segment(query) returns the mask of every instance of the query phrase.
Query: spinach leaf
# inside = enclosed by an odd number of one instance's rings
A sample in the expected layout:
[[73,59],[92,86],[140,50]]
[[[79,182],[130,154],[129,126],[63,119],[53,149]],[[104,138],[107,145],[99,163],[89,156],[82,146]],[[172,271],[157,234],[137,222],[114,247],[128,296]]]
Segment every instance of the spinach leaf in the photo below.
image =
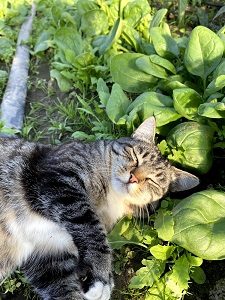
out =
[[216,102],[214,103],[204,103],[199,106],[198,110],[198,114],[201,116],[207,117],[210,118],[225,118],[225,103],[221,102]]
[[75,59],[77,55],[81,54],[83,51],[83,42],[80,34],[76,31],[74,27],[62,27],[56,31],[54,38],[55,43],[59,49],[63,51],[64,54],[67,61],[71,64],[73,64]]
[[204,94],[204,97],[207,97],[216,92],[220,90],[225,87],[225,75],[220,75],[214,79],[207,87]]
[[137,93],[145,91],[157,82],[157,78],[142,71],[137,67],[136,62],[138,58],[143,56],[143,54],[137,53],[122,53],[124,54],[119,54],[115,56],[111,59],[111,73],[113,80],[121,86],[124,91],[130,92]]
[[224,229],[225,223],[225,193],[220,191],[212,190],[206,190],[194,194],[181,201],[173,210],[174,230],[173,242],[186,249],[198,256],[204,259],[210,260],[223,259],[225,258],[225,233]]
[[150,35],[152,39],[153,44],[156,52],[159,56],[166,58],[170,58],[177,57],[179,54],[179,49],[175,40],[169,34],[164,32],[161,27],[154,27],[150,29]]
[[212,128],[206,125],[199,124],[196,122],[183,122],[172,129],[169,134],[167,138],[167,143],[169,147],[173,154],[168,155],[168,158],[175,163],[181,164],[182,166],[190,169],[195,170],[201,173],[207,173],[211,167],[212,163],[212,152],[213,132]]
[[86,34],[88,36],[94,36],[106,33],[108,29],[109,26],[107,16],[104,11],[97,9],[99,10],[93,10],[89,11],[82,15],[81,19],[81,23],[80,30]]
[[[106,107],[106,111],[108,116],[113,123],[117,123],[118,122],[120,118],[124,116],[128,107],[130,103],[129,99],[128,98],[121,88],[119,84],[115,83],[112,88],[111,94],[107,102]],[[123,123],[126,121],[123,119],[124,120]]]
[[185,52],[184,58],[184,62],[187,69],[190,73],[201,77],[205,83],[207,76],[217,67],[221,60],[223,55],[224,46],[220,38],[213,32],[209,29],[205,27],[201,26],[196,26],[191,33],[189,42]]
[[160,78],[167,78],[168,76],[168,75],[164,68],[154,63],[150,60],[150,57],[146,56],[142,56],[136,60],[136,64],[138,68],[142,71],[146,73],[154,76]]
[[139,115],[140,119],[143,120],[151,116],[155,116],[157,125],[157,128],[159,125],[159,127],[174,121],[180,118],[181,116],[174,110],[173,105],[173,100],[169,97],[159,93],[153,92],[145,92],[137,97],[129,106],[126,112],[130,115],[135,113]]
[[181,89],[174,89],[173,91],[174,107],[179,114],[186,118],[190,120],[197,120],[199,119],[198,110],[199,105],[203,102],[202,97],[194,90],[190,88],[183,88]]

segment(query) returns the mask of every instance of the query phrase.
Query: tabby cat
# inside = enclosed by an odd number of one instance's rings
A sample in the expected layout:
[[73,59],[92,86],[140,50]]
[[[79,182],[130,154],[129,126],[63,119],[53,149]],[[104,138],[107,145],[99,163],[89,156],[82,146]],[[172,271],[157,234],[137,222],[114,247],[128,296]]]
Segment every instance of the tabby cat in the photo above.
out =
[[149,118],[140,125],[130,138],[123,138],[112,141],[106,141],[102,140],[87,144],[77,141],[58,146],[42,145],[38,143],[27,142],[17,138],[0,138],[0,274],[1,280],[11,273],[15,268],[20,267],[39,296],[43,299],[109,300],[113,286],[111,252],[105,233],[112,228],[116,221],[124,215],[133,213],[137,207],[142,207],[150,203],[154,204],[169,191],[179,191],[192,188],[199,183],[198,177],[177,169],[161,156],[159,151],[154,144],[155,123],[154,118]]

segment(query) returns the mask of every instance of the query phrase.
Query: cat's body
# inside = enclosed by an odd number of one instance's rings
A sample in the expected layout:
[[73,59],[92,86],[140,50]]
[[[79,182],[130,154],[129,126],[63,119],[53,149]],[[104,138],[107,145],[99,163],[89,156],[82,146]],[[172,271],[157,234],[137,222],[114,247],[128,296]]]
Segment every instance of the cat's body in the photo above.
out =
[[155,204],[169,189],[176,190],[188,189],[198,184],[198,179],[194,176],[174,168],[162,157],[153,142],[154,120],[150,119],[142,124],[134,134],[132,138],[125,138],[114,141],[99,141],[88,144],[77,142],[59,146],[47,146],[23,141],[19,139],[0,138],[0,278],[4,277],[17,267],[21,268],[42,299],[109,300],[113,284],[111,272],[111,253],[106,237],[106,231],[110,230],[117,220],[127,214],[133,213],[138,206],[142,207],[150,203]]

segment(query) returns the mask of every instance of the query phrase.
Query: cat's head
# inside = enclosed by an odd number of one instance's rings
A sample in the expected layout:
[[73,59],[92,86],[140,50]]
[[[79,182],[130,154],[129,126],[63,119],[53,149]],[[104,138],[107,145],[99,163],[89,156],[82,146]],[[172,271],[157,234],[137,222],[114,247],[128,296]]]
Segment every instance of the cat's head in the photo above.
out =
[[154,142],[155,132],[155,121],[154,116],[145,120],[136,130],[130,138],[122,138],[115,141],[112,147],[112,154],[115,158],[113,163],[112,172],[112,188],[117,194],[129,204],[134,205],[143,206],[147,204],[152,203],[160,199],[169,191],[181,191],[191,189],[199,184],[199,179],[195,176],[187,172],[181,170],[171,165],[168,160],[163,157]]

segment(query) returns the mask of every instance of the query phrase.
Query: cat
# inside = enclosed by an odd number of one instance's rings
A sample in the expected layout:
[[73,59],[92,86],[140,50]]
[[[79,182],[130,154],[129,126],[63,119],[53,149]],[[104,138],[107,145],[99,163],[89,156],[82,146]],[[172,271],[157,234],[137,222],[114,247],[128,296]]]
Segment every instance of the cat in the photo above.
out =
[[162,156],[154,143],[155,129],[155,119],[151,117],[143,122],[136,130],[130,138],[121,138],[117,140],[101,140],[91,143],[84,143],[77,141],[57,146],[45,145],[25,141],[18,138],[0,138],[0,278],[3,279],[19,266],[40,298],[46,300],[84,300],[109,300],[113,288],[112,267],[112,257],[106,234],[112,228],[116,221],[125,215],[134,213],[137,207],[142,207],[150,203],[154,205],[169,191],[179,191],[192,188],[199,184],[199,179],[190,173],[179,170],[173,166]]

